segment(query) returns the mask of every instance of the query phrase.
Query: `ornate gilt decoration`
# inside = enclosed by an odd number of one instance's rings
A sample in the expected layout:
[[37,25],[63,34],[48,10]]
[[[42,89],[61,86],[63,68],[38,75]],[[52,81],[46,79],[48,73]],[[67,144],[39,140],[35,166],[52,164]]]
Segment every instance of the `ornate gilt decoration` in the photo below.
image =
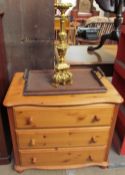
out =
[[54,67],[53,84],[54,86],[59,87],[57,86],[62,85],[71,84],[72,82],[72,73],[69,71],[70,65],[68,65],[65,61],[65,56],[67,49],[68,46],[67,41],[67,35],[65,27],[66,16],[65,13],[68,8],[72,6],[70,3],[55,3],[55,8],[59,9],[61,13],[60,21],[61,27],[61,29],[59,33],[59,43],[55,46],[57,49],[59,57]]

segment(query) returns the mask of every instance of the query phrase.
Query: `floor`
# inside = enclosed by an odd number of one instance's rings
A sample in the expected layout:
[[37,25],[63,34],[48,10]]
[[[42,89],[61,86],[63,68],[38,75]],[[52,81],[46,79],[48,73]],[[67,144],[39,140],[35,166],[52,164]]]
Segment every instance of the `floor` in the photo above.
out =
[[[84,168],[68,170],[54,170],[50,171],[49,169],[49,171],[45,170],[27,170],[20,174],[23,175],[125,175],[125,167],[115,168],[110,168],[104,169],[97,167],[90,167],[88,168]],[[0,175],[17,175],[19,174],[12,169],[12,164],[11,164],[9,165],[0,166]]]
[[[125,156],[120,156],[113,147],[112,147],[110,151],[109,158],[109,168],[105,168],[105,169],[98,167],[91,167],[75,169],[65,170],[32,170],[27,170],[20,174],[22,175],[125,175]],[[0,166],[0,175],[18,175],[19,173],[13,170],[13,161],[12,163],[8,165]]]

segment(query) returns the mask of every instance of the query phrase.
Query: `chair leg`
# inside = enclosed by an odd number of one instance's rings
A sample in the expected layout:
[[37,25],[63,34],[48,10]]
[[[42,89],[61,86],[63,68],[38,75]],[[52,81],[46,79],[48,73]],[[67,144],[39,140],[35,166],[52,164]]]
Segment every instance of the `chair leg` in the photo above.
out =
[[102,36],[100,42],[98,46],[94,47],[90,46],[88,47],[88,51],[93,51],[98,49],[102,47],[107,39],[115,41],[117,41],[118,43],[119,39],[119,33],[116,32],[118,31],[113,31],[109,34],[106,34]]
[[96,47],[90,46],[88,47],[88,51],[93,51],[98,49],[102,47],[104,44],[106,40],[111,38],[111,35],[110,37],[111,34],[106,34],[102,36],[100,41],[99,45],[95,46]]

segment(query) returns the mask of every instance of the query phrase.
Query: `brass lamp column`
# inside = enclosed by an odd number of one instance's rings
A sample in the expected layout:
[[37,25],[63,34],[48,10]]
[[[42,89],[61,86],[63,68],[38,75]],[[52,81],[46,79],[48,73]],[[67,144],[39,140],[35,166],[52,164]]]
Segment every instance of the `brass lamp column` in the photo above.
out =
[[65,27],[66,17],[65,13],[68,8],[72,6],[70,3],[56,3],[55,6],[55,8],[59,9],[61,13],[60,23],[61,27],[61,31],[59,33],[59,44],[56,45],[56,46],[59,56],[57,63],[55,65],[54,69],[53,82],[54,86],[56,86],[70,84],[72,83],[72,73],[69,71],[70,65],[69,65],[65,62],[65,58],[64,58],[66,53],[68,44],[67,43],[67,35]]

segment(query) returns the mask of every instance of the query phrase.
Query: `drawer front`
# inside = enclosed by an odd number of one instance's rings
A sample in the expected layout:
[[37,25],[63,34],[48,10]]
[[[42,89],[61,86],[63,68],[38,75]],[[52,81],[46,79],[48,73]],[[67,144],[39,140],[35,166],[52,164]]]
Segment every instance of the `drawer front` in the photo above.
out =
[[47,167],[59,166],[80,165],[84,164],[99,163],[105,161],[105,148],[103,147],[98,147],[94,148],[90,147],[92,148],[71,148],[47,149],[29,150],[21,150],[19,151],[20,157],[20,161],[22,166],[49,166]]
[[55,108],[43,107],[45,108],[39,107],[15,107],[14,109],[15,123],[16,128],[42,128],[47,128],[66,127],[71,127],[90,126],[99,126],[110,125],[112,121],[113,117],[114,109],[114,105],[109,104],[106,104],[102,105],[92,105],[77,107],[65,107]]
[[110,128],[108,127],[97,127],[91,128],[87,127],[89,128],[80,128],[62,129],[54,129],[28,130],[17,130],[16,132],[18,145],[20,149],[24,149],[29,148],[27,149],[38,148],[47,148],[68,147],[72,147],[79,146],[77,147],[88,146],[97,146],[106,145],[108,141],[108,139]]

